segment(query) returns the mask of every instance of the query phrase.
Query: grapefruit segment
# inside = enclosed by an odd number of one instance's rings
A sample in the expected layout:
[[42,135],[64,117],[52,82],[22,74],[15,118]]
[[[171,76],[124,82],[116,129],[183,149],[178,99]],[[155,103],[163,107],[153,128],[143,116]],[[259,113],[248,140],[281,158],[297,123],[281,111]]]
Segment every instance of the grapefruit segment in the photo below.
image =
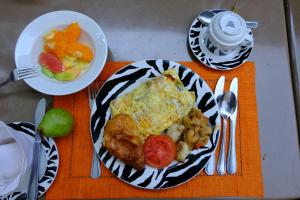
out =
[[42,52],[39,57],[39,62],[42,66],[47,68],[48,69],[53,73],[58,73],[64,71],[64,67],[61,61],[55,56],[53,54]]

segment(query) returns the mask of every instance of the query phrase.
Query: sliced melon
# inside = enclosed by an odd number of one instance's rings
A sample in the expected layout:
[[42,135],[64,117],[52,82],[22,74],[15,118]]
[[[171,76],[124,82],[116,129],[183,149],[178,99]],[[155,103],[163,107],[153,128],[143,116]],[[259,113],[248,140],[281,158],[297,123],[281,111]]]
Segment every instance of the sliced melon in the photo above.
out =
[[42,67],[41,70],[44,75],[50,78],[53,78],[54,76],[54,74],[49,70],[45,67]]
[[66,68],[70,68],[74,66],[74,62],[71,58],[70,60],[68,56],[67,58],[66,56],[62,58],[62,62],[63,64]]
[[74,66],[74,69],[85,70],[88,68],[89,68],[90,65],[89,62],[83,61],[77,61]]
[[63,72],[57,73],[54,75],[55,79],[59,80],[60,81],[69,81],[73,80],[77,78],[81,71],[82,70],[76,69],[67,69]]
[[85,70],[90,66],[89,62],[83,61],[80,60],[73,57],[65,56],[62,60],[63,65],[67,68],[72,68],[76,69]]

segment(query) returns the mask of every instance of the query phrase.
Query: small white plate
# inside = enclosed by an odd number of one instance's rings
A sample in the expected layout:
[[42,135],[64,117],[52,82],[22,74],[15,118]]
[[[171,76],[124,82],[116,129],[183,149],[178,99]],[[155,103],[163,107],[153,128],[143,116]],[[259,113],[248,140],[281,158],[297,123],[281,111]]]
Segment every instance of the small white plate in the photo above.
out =
[[[35,67],[39,68],[39,74],[36,76],[31,78],[25,79],[25,82],[34,89],[40,92],[51,95],[64,95],[74,93],[86,87],[95,80],[102,70],[106,62],[108,50],[107,41],[103,31],[99,25],[91,18],[83,14],[72,11],[54,11],[41,16],[32,21],[22,32],[18,39],[15,50],[15,61],[17,68],[30,67]],[[92,48],[94,54],[94,58],[88,70],[72,81],[64,82],[49,78],[42,74],[38,60],[39,55],[43,48],[43,36],[53,29],[62,29],[69,25],[71,22],[77,22],[81,28],[81,32],[80,41],[86,44]]]
[[[208,67],[217,70],[229,70],[234,69],[238,67],[245,62],[246,62],[252,51],[253,47],[253,42],[244,44],[239,46],[239,47],[229,54],[220,56],[218,50],[219,49],[214,48],[211,50],[208,49],[206,44],[207,40],[205,40],[208,31],[208,27],[202,23],[198,17],[196,17],[191,26],[189,32],[189,45],[195,57],[202,63]],[[227,11],[223,9],[218,10],[211,10],[212,12],[216,13]],[[250,28],[248,30],[249,37],[254,37]]]
[[[39,174],[38,197],[41,197],[50,187],[54,181],[58,172],[59,162],[59,156],[58,149],[53,139],[49,137],[43,137],[41,145],[40,164]],[[31,169],[27,170],[25,175],[17,190],[11,193],[4,196],[0,196],[0,200],[20,200],[27,199],[27,189],[30,176],[30,170]],[[30,139],[34,144],[34,137],[35,133],[34,124],[29,123],[25,122],[14,122],[7,125],[14,129],[22,133]]]

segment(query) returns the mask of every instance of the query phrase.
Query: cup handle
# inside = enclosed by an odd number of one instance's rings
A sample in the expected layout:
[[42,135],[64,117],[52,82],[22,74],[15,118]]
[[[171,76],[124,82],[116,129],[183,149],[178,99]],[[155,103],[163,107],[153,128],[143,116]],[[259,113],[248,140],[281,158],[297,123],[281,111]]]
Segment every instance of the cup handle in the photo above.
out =
[[253,35],[248,33],[251,31],[251,30],[248,28],[246,36],[243,42],[242,43],[243,46],[247,46],[252,45],[253,41]]

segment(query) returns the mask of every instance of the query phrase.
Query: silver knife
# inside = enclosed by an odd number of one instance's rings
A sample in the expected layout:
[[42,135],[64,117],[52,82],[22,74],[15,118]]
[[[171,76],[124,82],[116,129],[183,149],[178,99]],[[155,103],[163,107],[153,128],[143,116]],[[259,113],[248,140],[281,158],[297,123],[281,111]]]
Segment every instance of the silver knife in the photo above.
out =
[[[221,76],[218,81],[215,88],[214,95],[217,102],[218,95],[219,96],[223,94],[223,93],[225,81],[225,77],[223,76]],[[211,157],[206,166],[205,169],[206,174],[210,175],[214,174],[215,170],[215,154],[214,152],[211,156]]]
[[[235,140],[236,119],[237,115],[237,106],[236,109],[234,113],[230,116],[230,138],[228,155],[227,162],[227,171],[232,174],[236,173],[237,167],[236,155]],[[232,81],[230,87],[230,91],[234,93],[238,101],[238,79],[236,76]],[[238,104],[237,105],[238,107]]]
[[38,197],[38,195],[39,167],[40,150],[41,144],[41,137],[38,132],[38,127],[44,116],[46,107],[46,101],[43,97],[38,103],[35,114],[35,138],[34,142],[33,153],[32,166],[31,171],[29,184],[27,194],[29,200],[36,200]]

